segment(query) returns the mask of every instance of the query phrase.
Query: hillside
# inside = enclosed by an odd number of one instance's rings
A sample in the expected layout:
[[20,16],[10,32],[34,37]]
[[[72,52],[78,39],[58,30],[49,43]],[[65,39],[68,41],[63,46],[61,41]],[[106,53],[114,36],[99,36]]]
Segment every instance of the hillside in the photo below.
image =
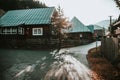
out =
[[[110,25],[110,20],[105,20],[101,21],[95,24],[96,25],[103,27],[107,29],[108,29],[109,23]],[[115,20],[112,20],[113,23]]]

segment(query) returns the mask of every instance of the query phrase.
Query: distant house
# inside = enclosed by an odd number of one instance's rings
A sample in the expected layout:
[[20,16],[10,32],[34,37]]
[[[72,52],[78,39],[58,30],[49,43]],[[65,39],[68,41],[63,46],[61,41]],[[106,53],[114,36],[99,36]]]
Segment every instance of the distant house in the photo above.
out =
[[87,43],[92,41],[92,37],[93,35],[89,28],[87,27],[75,17],[71,20],[72,26],[69,31],[69,38],[72,40],[74,40],[80,43],[81,44]]
[[104,36],[105,32],[105,29],[103,27],[96,25],[90,25],[86,26],[93,32],[95,38],[97,35],[97,37],[101,37]]
[[39,42],[40,43],[42,43],[42,41],[49,40],[51,36],[51,18],[53,14],[55,9],[54,7],[49,7],[51,8],[41,8],[31,9],[15,10],[8,11],[7,13],[0,18],[0,38],[4,40],[11,40],[15,39],[20,40],[24,39],[29,41],[33,41],[35,40]]
[[118,20],[111,25],[111,31],[113,36],[116,37],[120,38],[120,15],[118,19]]

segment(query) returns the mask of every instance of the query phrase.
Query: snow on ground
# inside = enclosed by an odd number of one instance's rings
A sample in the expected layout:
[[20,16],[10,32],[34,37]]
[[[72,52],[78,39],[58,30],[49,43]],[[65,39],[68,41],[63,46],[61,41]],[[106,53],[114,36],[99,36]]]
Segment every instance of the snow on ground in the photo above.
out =
[[45,80],[91,80],[91,76],[92,77],[90,73],[90,70],[83,64],[79,62],[81,61],[79,61],[74,57],[71,55],[70,55],[68,50],[63,50],[63,49],[61,50],[55,54],[54,53],[56,52],[53,52],[53,56],[55,56],[56,61],[53,62],[53,64],[51,64],[51,68],[50,69],[45,76]]

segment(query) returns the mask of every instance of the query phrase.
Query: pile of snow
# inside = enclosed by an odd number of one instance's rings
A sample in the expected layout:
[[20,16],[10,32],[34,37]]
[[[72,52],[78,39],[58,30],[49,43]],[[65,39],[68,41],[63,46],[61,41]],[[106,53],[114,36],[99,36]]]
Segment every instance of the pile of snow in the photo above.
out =
[[86,66],[79,62],[79,61],[69,54],[68,55],[69,51],[63,51],[61,50],[57,53],[55,53],[56,51],[53,52],[53,54],[55,57],[56,61],[51,64],[51,68],[47,73],[45,76],[45,80],[91,80],[91,76],[89,72],[91,71],[86,67]]

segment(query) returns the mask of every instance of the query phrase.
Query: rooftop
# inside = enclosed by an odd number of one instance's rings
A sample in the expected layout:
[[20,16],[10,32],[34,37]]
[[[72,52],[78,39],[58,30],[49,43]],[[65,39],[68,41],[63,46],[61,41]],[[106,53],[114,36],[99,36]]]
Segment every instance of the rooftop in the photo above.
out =
[[0,18],[0,26],[4,26],[2,27],[7,26],[17,26],[23,24],[28,25],[43,24],[50,24],[51,22],[51,17],[54,11],[54,7],[50,7],[48,8],[43,8],[29,9],[17,10],[13,10],[9,11],[4,15]]
[[72,27],[69,32],[70,33],[83,32],[91,32],[89,28],[88,30],[88,27],[87,27],[75,17],[71,20],[72,26]]
[[103,27],[96,25],[89,25],[86,27],[91,28],[92,26],[94,30],[103,30]]

